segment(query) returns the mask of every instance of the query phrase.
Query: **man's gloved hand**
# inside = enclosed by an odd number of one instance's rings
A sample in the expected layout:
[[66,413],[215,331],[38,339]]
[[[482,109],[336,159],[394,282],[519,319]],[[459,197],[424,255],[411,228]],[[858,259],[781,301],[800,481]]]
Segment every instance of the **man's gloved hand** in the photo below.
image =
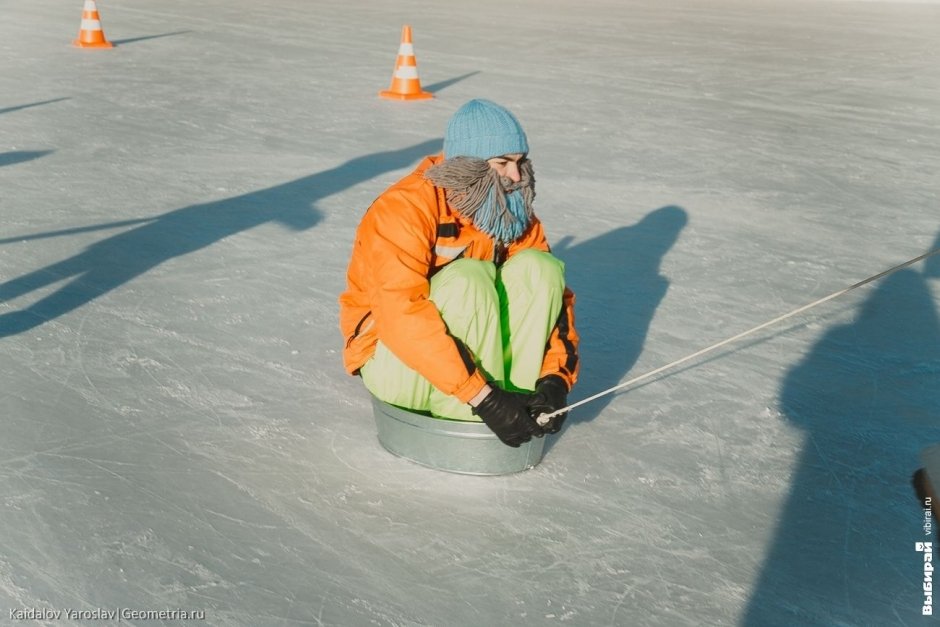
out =
[[528,442],[533,435],[542,436],[542,430],[530,416],[527,405],[531,397],[529,393],[521,393],[506,391],[491,383],[491,391],[472,409],[472,413],[479,416],[483,421],[499,438],[502,442],[512,447],[518,447],[523,443]]
[[[534,420],[543,414],[548,414],[567,406],[567,385],[559,375],[548,375],[537,381],[535,393],[530,398],[528,405],[529,414]],[[542,426],[543,432],[553,434],[559,432],[569,412],[565,413],[552,417],[547,424]]]

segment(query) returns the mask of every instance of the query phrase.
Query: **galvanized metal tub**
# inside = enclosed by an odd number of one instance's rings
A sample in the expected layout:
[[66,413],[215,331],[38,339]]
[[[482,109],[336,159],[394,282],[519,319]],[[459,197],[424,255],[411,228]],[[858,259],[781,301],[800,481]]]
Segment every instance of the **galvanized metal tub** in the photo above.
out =
[[373,406],[379,442],[391,453],[429,467],[450,472],[475,475],[503,475],[531,469],[541,461],[544,447],[544,438],[535,438],[517,448],[504,445],[484,423],[441,419],[413,412],[385,403],[373,397]]

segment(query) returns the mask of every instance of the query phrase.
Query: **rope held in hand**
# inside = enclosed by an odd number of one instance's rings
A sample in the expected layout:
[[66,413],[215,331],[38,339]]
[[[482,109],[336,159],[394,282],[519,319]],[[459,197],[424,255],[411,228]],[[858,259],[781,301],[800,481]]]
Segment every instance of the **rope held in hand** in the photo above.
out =
[[549,420],[554,417],[628,386],[641,382],[665,371],[694,359],[733,342],[843,295],[855,289],[894,273],[940,252],[938,248],[858,282],[852,285],[743,332],[694,353],[624,382],[550,413],[540,415],[536,421],[540,426],[548,425]]

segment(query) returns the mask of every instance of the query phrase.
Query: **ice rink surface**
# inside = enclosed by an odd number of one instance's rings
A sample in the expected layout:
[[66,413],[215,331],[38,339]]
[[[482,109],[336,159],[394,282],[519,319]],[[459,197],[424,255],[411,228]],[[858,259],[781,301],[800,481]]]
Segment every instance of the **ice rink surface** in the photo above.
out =
[[[908,482],[922,448],[940,440],[940,259],[933,257],[646,383],[576,409],[535,469],[511,476],[480,478],[433,471],[392,456],[377,443],[368,395],[342,368],[336,308],[356,223],[375,196],[439,146],[447,118],[469,98],[488,97],[512,108],[526,128],[538,182],[536,207],[577,296],[584,368],[573,401],[675,360],[940,246],[940,3],[797,1],[366,2],[321,3],[298,0],[103,0],[97,5],[112,50],[76,50],[81,1],[30,0],[4,3],[0,54],[0,624],[90,624],[67,617],[66,610],[202,611],[210,625],[495,625],[758,626],[923,624],[923,557],[914,544],[935,537]],[[403,23],[412,25],[420,78],[436,99],[415,104],[385,101]],[[20,621],[26,611],[63,613]]]

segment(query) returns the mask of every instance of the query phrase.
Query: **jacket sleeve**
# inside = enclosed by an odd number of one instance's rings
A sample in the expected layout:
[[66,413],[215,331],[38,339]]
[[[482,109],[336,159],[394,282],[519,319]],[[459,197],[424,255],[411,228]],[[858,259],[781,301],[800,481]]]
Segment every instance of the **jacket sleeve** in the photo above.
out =
[[468,349],[458,340],[450,335],[434,303],[429,300],[430,287],[428,277],[437,227],[434,215],[424,203],[434,207],[435,198],[432,194],[426,197],[398,190],[390,190],[374,202],[365,219],[365,228],[361,229],[357,244],[365,248],[364,252],[374,259],[374,292],[371,297],[378,338],[406,365],[419,373],[445,394],[453,395],[465,403],[479,392],[486,383]]
[[562,309],[547,343],[547,347],[542,366],[540,378],[554,373],[564,379],[570,390],[576,382],[580,369],[579,347],[580,339],[574,324],[574,312],[575,296],[571,289],[566,287],[564,292]]
[[[576,299],[573,291],[567,285],[564,291],[561,311],[548,339],[539,378],[552,374],[560,376],[566,383],[570,390],[576,382],[580,369],[579,347],[580,339],[575,326],[574,309]],[[530,228],[522,238],[511,246],[508,252],[509,257],[520,250],[532,248],[546,252],[551,252],[540,221],[536,218]]]

